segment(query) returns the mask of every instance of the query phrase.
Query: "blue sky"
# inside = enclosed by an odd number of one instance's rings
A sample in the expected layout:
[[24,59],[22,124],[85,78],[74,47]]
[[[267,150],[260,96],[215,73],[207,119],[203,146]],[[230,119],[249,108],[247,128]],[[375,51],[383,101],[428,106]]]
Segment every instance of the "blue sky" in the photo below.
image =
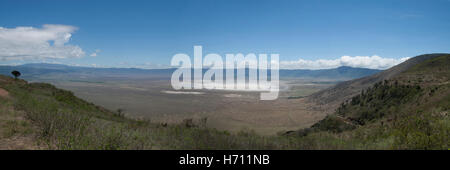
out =
[[[450,0],[385,0],[369,1],[364,0],[340,1],[332,0],[328,1],[316,0],[301,1],[269,0],[172,0],[150,1],[131,1],[61,0],[57,1],[1,0],[0,5],[0,27],[3,27],[3,34],[9,37],[2,45],[0,34],[0,56],[0,64],[18,64],[30,62],[54,62],[75,65],[92,65],[108,67],[140,67],[151,68],[160,65],[169,65],[172,56],[178,53],[193,54],[193,45],[202,45],[205,53],[278,53],[282,61],[295,65],[299,60],[314,64],[318,60],[341,62],[343,56],[369,56],[364,59],[375,60],[389,58],[383,62],[398,62],[403,58],[431,52],[450,52]],[[25,38],[10,43],[25,33],[20,32],[13,38],[19,27],[33,27],[24,31],[36,31],[29,35],[35,37],[35,33],[58,31],[55,35],[70,33],[70,40],[65,41],[63,47],[48,47],[47,54],[52,50],[59,51],[49,56],[33,57],[34,53],[22,51],[36,51],[37,47],[42,45],[40,40],[36,40],[34,49],[21,49],[29,47],[16,45]],[[55,37],[38,35],[51,46]],[[82,50],[76,57],[66,55],[74,50]],[[45,27],[46,24],[72,27],[59,28],[55,26]],[[17,57],[9,57],[5,55],[17,55]],[[374,59],[373,55],[380,56]],[[355,58],[361,60],[365,58]]]

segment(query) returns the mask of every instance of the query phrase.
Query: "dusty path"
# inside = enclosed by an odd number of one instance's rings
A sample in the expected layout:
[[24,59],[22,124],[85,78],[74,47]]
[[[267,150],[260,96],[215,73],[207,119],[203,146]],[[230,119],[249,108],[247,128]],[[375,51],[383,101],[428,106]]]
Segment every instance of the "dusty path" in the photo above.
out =
[[5,97],[3,98],[9,97],[9,95],[8,91],[4,90],[5,89],[0,88],[0,97]]
[[30,135],[26,135],[28,136],[15,136],[8,138],[4,138],[0,139],[0,150],[36,150],[43,149],[43,147],[38,147],[35,143],[34,138]]

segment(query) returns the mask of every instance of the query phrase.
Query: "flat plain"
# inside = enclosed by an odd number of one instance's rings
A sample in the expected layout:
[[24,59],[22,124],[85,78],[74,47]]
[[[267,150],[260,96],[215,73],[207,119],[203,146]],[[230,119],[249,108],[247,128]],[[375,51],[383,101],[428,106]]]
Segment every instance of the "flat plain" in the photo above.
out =
[[333,85],[337,82],[331,80],[303,79],[285,79],[280,81],[281,90],[278,99],[274,101],[265,101],[259,100],[259,92],[216,90],[190,90],[176,91],[170,86],[170,81],[164,78],[119,78],[97,77],[83,80],[51,79],[42,80],[53,84],[60,88],[73,91],[76,96],[104,107],[111,110],[122,110],[126,116],[136,118],[149,120],[155,122],[174,124],[190,119],[196,122],[207,119],[205,126],[212,128],[234,132],[238,132],[242,130],[251,131],[264,135],[273,135],[281,132],[308,127],[325,117],[327,113],[321,107],[308,101],[304,97]]

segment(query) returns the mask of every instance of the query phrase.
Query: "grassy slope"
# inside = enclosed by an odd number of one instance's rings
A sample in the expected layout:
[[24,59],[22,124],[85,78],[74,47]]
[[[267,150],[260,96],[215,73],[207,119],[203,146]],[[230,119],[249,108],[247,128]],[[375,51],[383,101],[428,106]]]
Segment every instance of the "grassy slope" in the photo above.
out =
[[[34,145],[48,149],[271,149],[292,147],[295,145],[290,145],[290,138],[276,137],[263,137],[255,135],[251,132],[243,132],[231,135],[227,132],[204,128],[199,125],[184,124],[176,125],[162,125],[144,120],[136,120],[126,118],[118,114],[84,101],[74,96],[71,92],[55,88],[54,86],[42,83],[28,83],[22,80],[16,80],[1,75],[0,80],[0,88],[5,89],[9,92],[10,97],[1,99],[7,102],[13,112],[21,112],[29,124],[37,127],[33,131],[27,133],[33,133],[35,141]],[[15,136],[25,136],[25,132],[17,132]],[[6,140],[12,136],[5,136],[1,137]],[[6,108],[6,104],[2,104],[2,109]]]
[[335,114],[331,115],[314,125],[309,131],[323,131],[344,132],[344,134],[364,133],[371,136],[374,140],[374,142],[400,149],[412,148],[421,149],[446,149],[450,148],[450,119],[448,113],[450,109],[450,55],[443,56],[427,60],[413,67],[389,80],[377,83],[373,86],[361,92],[362,93],[345,102],[338,108]]
[[16,80],[0,75],[0,88],[5,89],[9,92],[9,97],[0,97],[0,119],[1,131],[0,148],[12,148],[4,145],[12,144],[4,141],[16,141],[20,139],[25,139],[26,146],[22,149],[176,149],[449,149],[450,123],[448,112],[450,107],[449,87],[449,55],[425,62],[384,83],[379,83],[354,99],[343,104],[337,113],[328,117],[311,128],[298,131],[297,135],[269,136],[259,136],[251,132],[230,133],[202,127],[201,123],[194,126],[190,123],[175,125],[162,125],[148,121],[130,119],[75,97],[71,92],[58,89],[51,85],[40,83],[28,83],[22,80]]
[[[351,149],[360,147],[341,139],[334,134],[326,132],[313,134],[307,137],[287,136],[260,136],[250,131],[243,131],[232,135],[228,132],[205,128],[197,123],[193,128],[190,123],[175,125],[163,125],[144,120],[136,120],[127,118],[77,98],[68,91],[58,89],[51,85],[40,83],[28,83],[22,80],[16,80],[0,75],[0,88],[6,89],[11,97],[3,98],[12,112],[21,113],[26,123],[25,127],[33,127],[29,130],[19,131],[15,130],[14,136],[2,136],[2,140],[13,140],[17,137],[28,137],[33,136],[33,142],[27,144],[33,146],[23,147],[23,149],[147,149]],[[6,125],[5,130],[11,127]],[[12,148],[8,145],[3,148]]]
[[417,56],[406,61],[402,63],[388,69],[373,75],[340,83],[330,88],[313,94],[307,97],[308,99],[317,103],[324,104],[325,106],[333,109],[337,107],[343,102],[348,99],[356,95],[361,92],[361,90],[368,88],[372,86],[376,83],[388,79],[390,79],[407,70],[411,67],[426,60],[434,58],[446,54],[440,54],[436,53],[434,54],[426,54]]
[[33,136],[32,134],[36,132],[34,129],[35,128],[29,120],[25,119],[25,115],[24,112],[14,110],[12,102],[8,100],[3,97],[0,97],[0,150],[7,149],[38,149],[37,145],[34,142]]

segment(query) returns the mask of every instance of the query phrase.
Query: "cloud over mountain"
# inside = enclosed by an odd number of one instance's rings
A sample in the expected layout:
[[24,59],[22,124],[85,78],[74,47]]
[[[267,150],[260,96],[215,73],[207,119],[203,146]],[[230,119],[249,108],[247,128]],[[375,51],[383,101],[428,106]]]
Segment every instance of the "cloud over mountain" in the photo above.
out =
[[296,61],[280,61],[280,68],[287,69],[321,69],[334,68],[342,66],[346,66],[363,68],[378,69],[385,69],[389,68],[409,59],[408,57],[398,59],[388,58],[383,58],[375,55],[373,56],[354,56],[356,57],[348,56],[343,56],[337,59],[332,59],[328,60],[324,59],[314,60],[306,60],[300,59]]
[[42,28],[28,27],[24,27],[8,28],[0,27],[0,60],[18,60],[49,59],[78,58],[84,56],[85,52],[78,46],[74,45],[67,45],[72,35],[77,29],[76,27],[65,25],[51,25],[47,24],[42,26]]

